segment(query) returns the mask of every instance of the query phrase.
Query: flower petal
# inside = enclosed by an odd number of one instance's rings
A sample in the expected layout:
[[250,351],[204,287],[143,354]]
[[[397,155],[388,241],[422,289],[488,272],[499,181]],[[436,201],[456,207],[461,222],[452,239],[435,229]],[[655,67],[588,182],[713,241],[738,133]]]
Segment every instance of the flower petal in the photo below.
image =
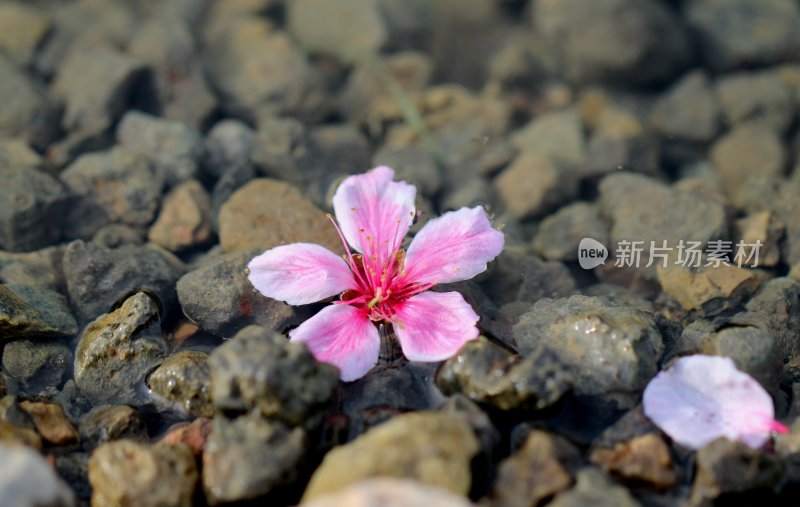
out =
[[645,415],[674,440],[690,449],[698,449],[716,438],[722,437],[740,441],[754,448],[761,447],[768,439],[771,431],[778,427],[773,419],[774,411],[772,398],[756,380],[737,369],[730,358],[716,356],[694,355],[678,359],[675,363],[652,379],[644,391],[643,402]]
[[484,209],[479,206],[474,208],[464,208],[446,213],[439,217],[431,220],[419,231],[410,244],[405,259],[405,278],[410,281],[419,282],[446,283],[469,279],[486,270],[487,264],[501,252],[504,246],[504,234],[493,228]]
[[458,292],[437,293],[428,291],[417,295],[397,305],[395,314],[392,321],[395,333],[399,339],[404,355],[411,361],[429,362],[446,360],[456,354],[466,342],[477,338],[479,333],[476,324],[479,318],[472,308]]
[[254,287],[265,296],[294,305],[310,304],[343,292],[356,286],[352,272],[344,260],[320,245],[305,243],[297,243],[275,247],[252,259],[248,265],[249,272],[248,278]]
[[379,253],[384,260],[398,248],[407,231],[415,212],[416,187],[407,183],[393,181],[394,171],[387,166],[379,166],[362,175],[349,176],[338,187],[333,198],[333,204],[336,217],[345,238],[354,249],[359,252]]
[[341,381],[352,381],[364,376],[377,362],[379,356],[380,340],[377,328],[367,317],[365,311],[345,304],[335,304],[326,307],[314,316],[289,333],[291,341],[305,343],[311,352],[318,361],[329,363],[339,368]]

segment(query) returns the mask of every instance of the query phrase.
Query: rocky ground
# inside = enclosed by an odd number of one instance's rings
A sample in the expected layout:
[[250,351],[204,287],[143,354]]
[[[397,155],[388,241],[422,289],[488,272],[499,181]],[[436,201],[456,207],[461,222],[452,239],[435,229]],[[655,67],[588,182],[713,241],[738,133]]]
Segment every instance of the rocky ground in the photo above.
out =
[[[381,505],[528,507],[796,504],[800,477],[800,425],[763,450],[720,439],[695,453],[670,441],[642,414],[641,394],[648,381],[678,355],[699,353],[729,356],[773,395],[778,419],[791,425],[800,411],[800,134],[800,3],[793,0],[108,0],[0,1],[0,395],[0,504],[14,507],[252,505]],[[484,275],[457,285],[481,316],[482,336],[442,365],[409,364],[388,345],[378,367],[358,382],[340,383],[334,368],[316,362],[303,346],[289,343],[284,334],[320,307],[294,307],[260,296],[246,280],[245,265],[257,253],[285,242],[306,241],[342,249],[325,215],[340,178],[385,163],[417,188],[424,216],[482,203],[505,228],[507,248]],[[758,266],[616,266],[613,246],[625,241],[762,242]],[[610,247],[612,258],[590,271],[578,266],[578,242],[587,236]]]

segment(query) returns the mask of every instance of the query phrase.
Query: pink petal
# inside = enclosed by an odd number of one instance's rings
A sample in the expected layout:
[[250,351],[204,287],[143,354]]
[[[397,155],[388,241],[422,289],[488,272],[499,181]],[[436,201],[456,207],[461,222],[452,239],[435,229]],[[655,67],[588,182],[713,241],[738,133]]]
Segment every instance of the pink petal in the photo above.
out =
[[404,355],[411,361],[429,362],[446,360],[456,354],[465,343],[478,337],[479,332],[476,326],[479,317],[458,292],[437,293],[428,291],[414,296],[396,306],[396,312],[392,321],[395,332],[400,342]]
[[340,378],[344,381],[353,381],[365,375],[377,363],[380,346],[380,340],[377,328],[367,317],[365,311],[345,304],[335,304],[326,307],[310,319],[289,333],[292,342],[305,343],[310,351],[318,361],[332,364],[340,369]]
[[334,210],[343,234],[352,247],[359,252],[378,252],[384,260],[398,248],[414,216],[416,191],[415,187],[404,182],[393,182],[394,171],[387,166],[379,166],[362,175],[351,176],[345,179],[337,189],[333,199]]
[[340,293],[355,286],[352,272],[344,260],[320,245],[305,243],[296,243],[276,247],[266,251],[252,259],[248,265],[249,273],[248,278],[254,287],[265,296],[294,305],[299,305],[313,303]]
[[679,359],[675,363],[652,379],[645,390],[643,398],[644,412],[652,421],[675,441],[691,449],[698,449],[716,438],[722,437],[740,441],[754,448],[759,448],[769,439],[770,431],[781,427],[773,420],[774,410],[772,398],[756,380],[737,369],[731,358],[716,356],[694,355]]
[[502,251],[504,244],[504,234],[493,228],[484,209],[479,206],[474,208],[462,208],[456,211],[452,211],[429,221],[412,240],[405,258],[406,280],[418,282],[446,283],[469,279],[486,270],[488,262],[492,260]]

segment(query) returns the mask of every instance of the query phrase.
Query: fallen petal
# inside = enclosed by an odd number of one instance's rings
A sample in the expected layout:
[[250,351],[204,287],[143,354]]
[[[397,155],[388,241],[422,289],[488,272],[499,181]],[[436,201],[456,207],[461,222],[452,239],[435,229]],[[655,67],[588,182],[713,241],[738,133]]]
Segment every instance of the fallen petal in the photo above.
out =
[[504,247],[504,234],[493,228],[484,209],[479,206],[474,208],[464,208],[446,213],[428,222],[413,239],[408,249],[405,260],[407,280],[423,283],[447,283],[469,279],[486,270],[488,262],[497,257]]
[[405,235],[414,216],[416,191],[414,186],[404,182],[393,182],[394,171],[387,166],[379,166],[364,174],[347,177],[337,189],[333,198],[333,205],[336,218],[347,241],[357,251],[363,253],[378,253],[383,260],[388,259],[390,254],[396,251]]
[[352,272],[344,260],[320,245],[305,243],[296,243],[273,248],[252,259],[248,265],[249,272],[248,279],[255,288],[265,296],[294,305],[309,304],[341,293],[356,286]]
[[476,339],[479,333],[476,324],[479,318],[472,308],[458,292],[439,293],[435,292],[425,292],[412,297],[397,305],[395,315],[392,321],[395,333],[399,340],[404,354],[410,361],[431,362],[445,360],[455,355],[466,342]]
[[344,304],[335,304],[326,307],[310,319],[289,333],[291,341],[304,343],[318,361],[332,364],[340,369],[340,378],[344,381],[353,381],[365,375],[377,363],[380,346],[380,340],[377,328],[367,317],[364,310]]
[[716,356],[694,355],[681,358],[651,380],[644,392],[643,401],[645,415],[675,441],[691,449],[698,449],[715,439],[721,437],[742,442],[753,448],[759,448],[768,440],[771,432],[785,427],[774,420],[774,408],[772,398],[758,382],[748,375],[738,370],[731,358]]

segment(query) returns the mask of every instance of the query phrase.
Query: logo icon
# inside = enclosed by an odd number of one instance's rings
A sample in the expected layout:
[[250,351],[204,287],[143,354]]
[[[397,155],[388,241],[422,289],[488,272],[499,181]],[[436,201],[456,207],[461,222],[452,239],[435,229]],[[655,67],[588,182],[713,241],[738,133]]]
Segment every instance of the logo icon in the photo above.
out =
[[580,267],[588,270],[604,264],[609,254],[608,250],[603,244],[596,240],[591,238],[584,238],[579,242],[578,253],[578,259]]

